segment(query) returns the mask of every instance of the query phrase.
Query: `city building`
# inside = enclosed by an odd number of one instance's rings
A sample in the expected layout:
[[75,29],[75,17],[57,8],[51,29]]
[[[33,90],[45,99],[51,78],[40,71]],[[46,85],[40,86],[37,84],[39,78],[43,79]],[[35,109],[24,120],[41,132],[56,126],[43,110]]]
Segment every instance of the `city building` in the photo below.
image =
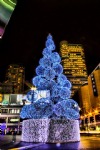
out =
[[[28,100],[27,95],[28,94],[0,94],[0,127],[4,125],[5,125],[6,134],[11,134],[11,131],[16,129],[16,130],[18,134],[21,133],[22,124],[22,120],[24,120],[20,118],[20,114],[21,110],[24,105],[30,105],[31,103],[32,102]],[[34,94],[32,95],[31,96],[32,99],[34,95],[34,99],[37,100],[41,98],[42,97],[47,98],[45,97],[50,97],[50,93],[49,90],[36,90],[36,88],[34,87],[32,87],[31,90],[34,90]]]
[[15,130],[15,128],[18,134],[21,132],[22,123],[22,119],[20,117],[20,113],[23,106],[24,105],[29,105],[30,103],[31,102],[27,100],[27,96],[24,94],[0,94],[0,126],[4,125],[5,124],[6,129],[6,133],[9,133],[10,134],[12,130]]
[[92,108],[94,109],[98,108],[96,109],[100,109],[100,62],[97,66],[92,72],[89,76],[88,79],[89,91],[91,102]]
[[85,60],[84,50],[81,44],[70,44],[66,41],[61,41],[60,46],[60,53],[62,61],[63,69],[64,69],[64,73],[68,79],[69,79],[72,84],[72,91],[71,96],[72,98],[75,93],[80,87],[80,86],[86,82],[87,82],[87,72]]
[[19,94],[19,93],[23,93],[24,91],[24,86],[25,74],[25,70],[23,66],[15,64],[11,64],[10,66],[9,64],[6,74],[6,82],[4,83],[9,84],[7,83],[12,84],[13,89],[12,93]]
[[0,83],[0,95],[1,93],[4,94],[10,93],[8,94],[13,93],[13,84],[12,83],[8,83],[2,82],[4,83]]
[[79,101],[80,99],[79,103],[82,113],[86,114],[87,113],[92,109],[90,99],[89,90],[88,83],[83,84],[79,89],[78,91],[79,97]]
[[82,122],[81,127],[86,129],[87,131],[87,129],[92,130],[90,129],[95,129],[100,131],[100,62],[97,66],[88,77],[88,83],[81,86],[77,93],[78,93],[79,99],[79,105],[81,109],[81,118]]

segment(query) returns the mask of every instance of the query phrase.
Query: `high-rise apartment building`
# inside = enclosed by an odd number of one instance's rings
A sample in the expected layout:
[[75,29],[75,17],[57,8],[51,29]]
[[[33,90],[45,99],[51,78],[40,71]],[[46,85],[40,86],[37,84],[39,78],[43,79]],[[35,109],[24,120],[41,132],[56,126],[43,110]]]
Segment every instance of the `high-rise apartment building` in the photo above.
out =
[[64,71],[64,73],[70,81],[72,84],[72,91],[71,96],[72,98],[75,92],[75,91],[79,90],[77,89],[81,87],[80,86],[86,82],[87,82],[87,72],[85,60],[84,50],[81,44],[70,44],[66,41],[61,41],[60,46],[60,54],[62,59],[62,63]]
[[12,64],[8,66],[8,69],[6,75],[6,83],[11,83],[13,87],[13,93],[17,93],[15,94],[19,93],[23,93],[24,89],[24,85],[25,75],[25,71],[24,67],[16,64]]

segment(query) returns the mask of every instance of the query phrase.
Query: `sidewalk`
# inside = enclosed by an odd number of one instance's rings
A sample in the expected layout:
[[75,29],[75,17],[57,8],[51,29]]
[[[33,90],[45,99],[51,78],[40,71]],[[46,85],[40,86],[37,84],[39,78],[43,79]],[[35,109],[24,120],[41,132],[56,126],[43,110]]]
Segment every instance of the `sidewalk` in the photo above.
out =
[[94,131],[96,130],[92,131],[88,130],[90,131],[80,131],[80,133],[89,133],[96,134],[100,134],[100,131]]
[[43,145],[43,143],[35,143],[21,142],[21,136],[20,135],[16,135],[16,140],[14,143],[12,140],[12,135],[0,135],[0,150],[19,150],[17,149],[23,150],[35,147]]
[[[65,150],[63,149],[68,150],[84,150],[82,149],[86,150],[84,149],[92,150],[96,149],[100,150],[100,137],[96,135],[94,136],[89,135],[91,136],[87,137],[89,136],[81,136],[81,138],[79,142],[75,142],[61,143],[35,143],[23,142],[19,141],[21,137],[20,137],[17,136],[16,140],[17,138],[16,142],[12,142],[12,140],[11,142],[12,136],[0,136],[0,150],[26,150],[24,149],[31,150],[45,150],[43,149],[48,150],[63,150],[61,149]],[[2,142],[1,144],[1,140],[2,138]]]
[[100,136],[100,131],[80,131],[80,135],[90,135],[93,136],[91,135]]
[[10,143],[2,145],[0,148],[2,148],[0,150],[23,150],[32,148],[36,147],[41,146],[44,144],[42,143],[33,143],[19,142],[10,142]]
[[[20,142],[21,136],[19,135],[16,136],[16,142],[12,142],[12,135],[0,135],[0,147],[2,149],[3,148],[3,149],[5,148],[5,149],[7,149],[7,147],[15,145],[15,144],[18,144]],[[3,148],[3,147],[5,147]]]

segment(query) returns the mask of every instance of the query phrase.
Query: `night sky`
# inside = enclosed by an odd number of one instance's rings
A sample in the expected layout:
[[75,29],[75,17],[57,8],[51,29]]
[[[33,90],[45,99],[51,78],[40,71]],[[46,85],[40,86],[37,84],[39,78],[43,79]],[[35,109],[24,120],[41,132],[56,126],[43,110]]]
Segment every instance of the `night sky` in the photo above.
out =
[[100,9],[99,0],[19,0],[16,7],[6,28],[2,39],[0,42],[0,83],[5,79],[5,72],[9,64],[16,64],[14,63],[22,64],[25,68],[26,80],[30,81],[35,74],[35,69],[38,64],[39,60],[42,56],[42,53],[48,33],[52,34],[56,47],[56,51],[60,52],[59,51],[59,44],[61,40],[66,40],[70,43],[76,44],[75,43],[83,45],[85,51],[86,63],[88,71],[88,74],[90,74],[100,61]]

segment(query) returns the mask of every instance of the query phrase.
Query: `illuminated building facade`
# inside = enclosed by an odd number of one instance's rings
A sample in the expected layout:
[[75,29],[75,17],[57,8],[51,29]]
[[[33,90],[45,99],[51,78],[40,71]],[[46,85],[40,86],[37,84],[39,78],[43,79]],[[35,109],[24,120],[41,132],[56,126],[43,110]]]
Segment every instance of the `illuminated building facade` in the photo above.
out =
[[80,87],[80,86],[86,82],[87,82],[87,72],[85,60],[84,50],[81,44],[70,44],[66,41],[62,41],[60,44],[60,54],[62,59],[62,63],[64,71],[64,73],[70,81],[72,84],[72,91],[71,96],[72,98],[74,94]]
[[6,75],[6,81],[7,79],[6,83],[11,83],[13,87],[13,92],[11,93],[17,93],[15,94],[19,93],[23,93],[24,89],[24,85],[25,75],[25,71],[24,67],[21,67],[23,66],[12,64],[14,65],[9,65]]
[[89,91],[91,102],[92,107],[93,109],[98,108],[100,109],[100,62],[98,65],[89,76],[88,79]]
[[[20,118],[20,113],[23,106],[24,105],[30,105],[31,103],[32,102],[28,100],[27,94],[0,94],[0,126],[5,123],[7,132],[9,134],[11,134],[11,131],[15,129],[15,127],[18,134],[21,133],[22,121],[23,119]],[[50,97],[50,95],[49,90],[39,90],[41,91],[36,90],[34,94],[34,99],[40,99],[40,97],[45,97],[43,98]]]
[[13,84],[11,83],[7,83],[3,82],[5,83],[0,83],[0,93],[5,94],[9,93],[13,93]]
[[23,106],[24,105],[29,105],[30,103],[31,102],[27,100],[27,96],[24,94],[0,94],[0,127],[3,124],[5,124],[6,128],[6,133],[11,134],[11,131],[15,129],[15,127],[18,134],[21,133],[21,132],[22,119],[20,117],[20,113]]
[[80,104],[80,107],[82,112],[85,114],[87,113],[92,109],[90,100],[89,89],[88,83],[86,83],[82,85],[78,91],[80,102],[79,100]]
[[80,102],[79,106],[80,104],[82,114],[81,115],[82,125],[87,129],[89,128],[90,130],[94,128],[95,129],[100,131],[100,62],[98,65],[92,72],[88,77],[88,84],[83,86],[82,85],[78,92],[80,101]]
[[18,134],[19,134],[20,131],[21,133],[21,126],[20,113],[22,106],[20,106],[14,105],[16,106],[10,105],[2,105],[0,109],[0,125],[5,124],[6,128],[6,133],[12,134],[11,133],[11,131],[15,129],[15,127]]

